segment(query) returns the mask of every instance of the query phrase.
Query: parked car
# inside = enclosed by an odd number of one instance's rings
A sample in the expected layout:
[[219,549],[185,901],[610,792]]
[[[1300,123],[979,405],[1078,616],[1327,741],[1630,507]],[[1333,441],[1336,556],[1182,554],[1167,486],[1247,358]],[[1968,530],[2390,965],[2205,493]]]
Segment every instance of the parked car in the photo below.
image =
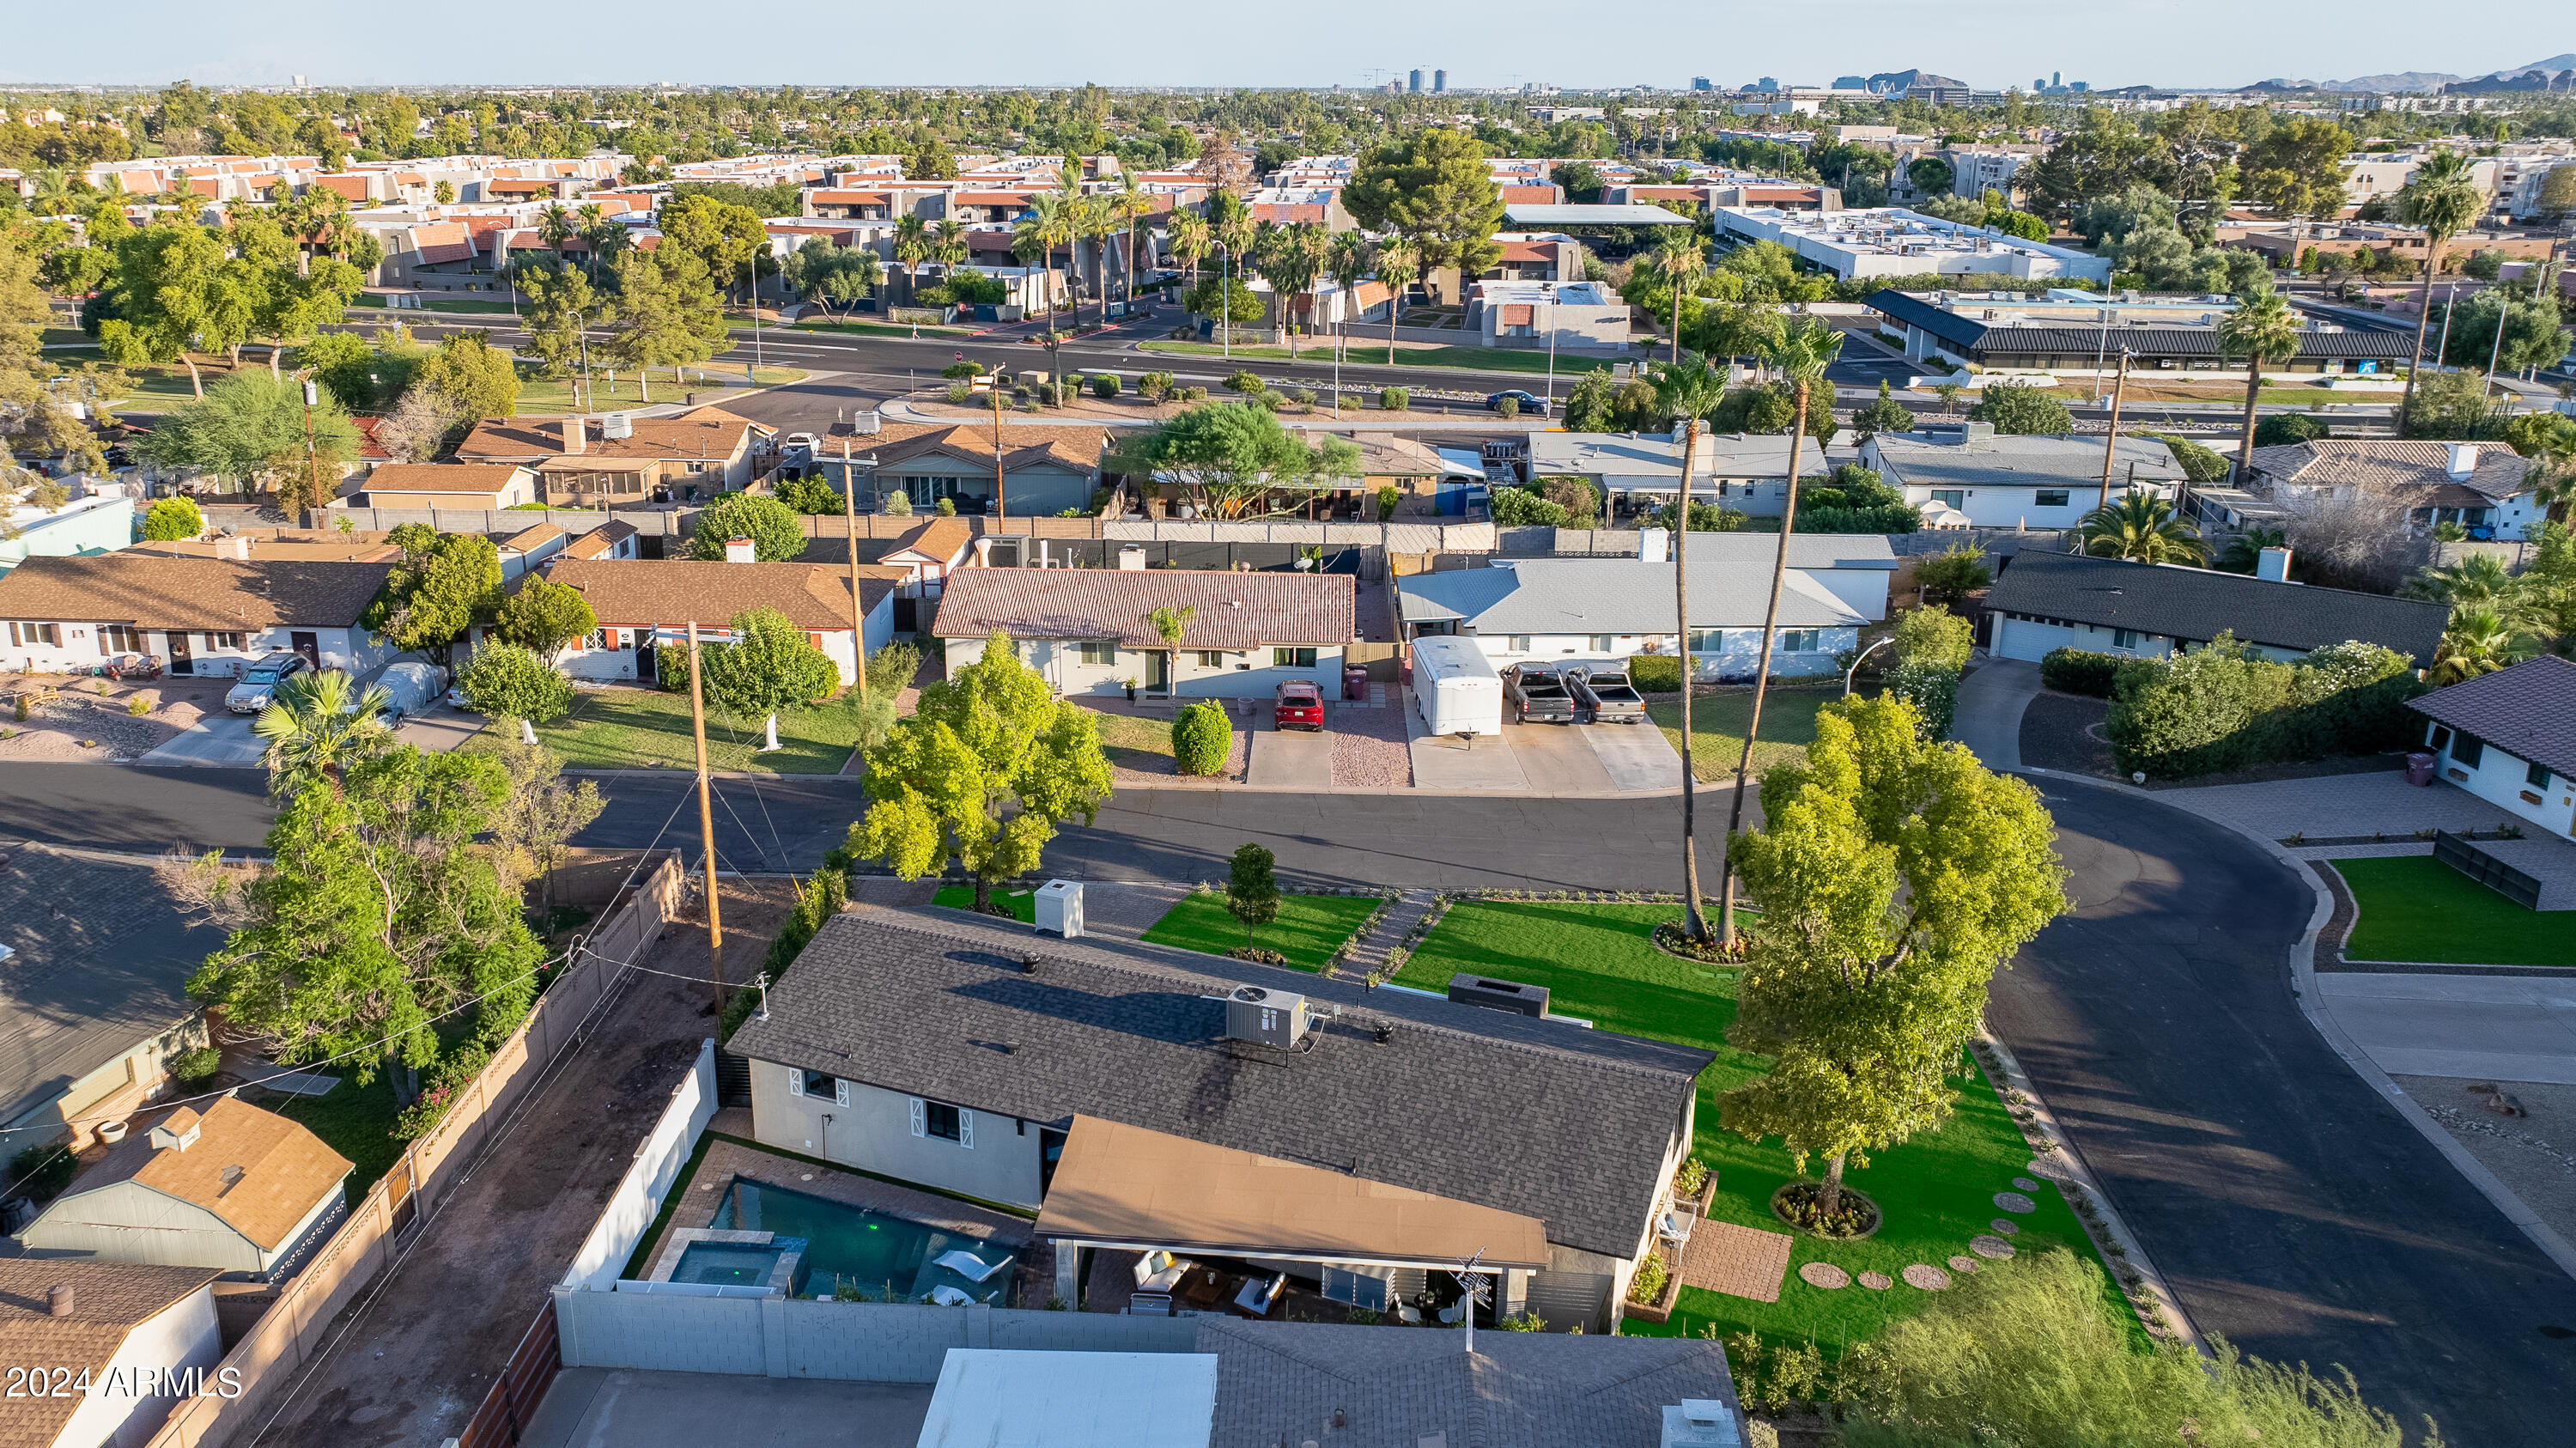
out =
[[1546,400],[1520,389],[1506,389],[1486,396],[1485,403],[1489,411],[1500,411],[1503,399],[1511,399],[1516,403],[1518,413],[1523,415],[1548,416],[1548,404]]
[[268,706],[276,689],[290,679],[309,671],[311,667],[301,654],[282,651],[266,655],[252,664],[225,696],[226,707],[235,714],[256,714]]
[[430,663],[405,661],[389,665],[375,682],[385,689],[388,697],[383,713],[387,722],[392,723],[427,712],[449,687],[449,670]]
[[1525,724],[1537,720],[1571,725],[1577,721],[1579,707],[1565,674],[1552,662],[1518,663],[1503,675],[1506,706],[1513,711],[1517,722]]
[[1307,681],[1285,681],[1277,686],[1275,700],[1275,728],[1282,730],[1298,728],[1320,731],[1324,728],[1324,705],[1319,686]]
[[802,449],[810,455],[819,450],[819,441],[816,435],[808,432],[793,432],[785,435],[778,440],[782,453]]
[[1643,724],[1648,718],[1644,702],[1623,666],[1612,663],[1570,667],[1565,671],[1577,703],[1590,714],[1593,723]]

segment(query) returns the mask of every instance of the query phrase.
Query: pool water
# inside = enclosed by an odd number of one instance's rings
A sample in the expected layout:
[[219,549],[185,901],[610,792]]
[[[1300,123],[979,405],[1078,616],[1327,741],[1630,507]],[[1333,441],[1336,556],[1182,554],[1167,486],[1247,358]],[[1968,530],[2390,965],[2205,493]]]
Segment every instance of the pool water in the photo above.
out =
[[768,1286],[774,1271],[788,1244],[780,1243],[766,1246],[730,1243],[696,1242],[686,1247],[670,1278],[673,1282],[738,1286]]
[[[924,1301],[939,1287],[951,1287],[978,1301],[1004,1305],[1016,1251],[874,1210],[860,1208],[737,1176],[722,1194],[708,1228],[767,1232],[805,1240],[799,1292],[829,1297],[839,1285],[853,1286],[873,1300]],[[936,1263],[933,1259],[959,1249],[998,1269],[978,1281]]]

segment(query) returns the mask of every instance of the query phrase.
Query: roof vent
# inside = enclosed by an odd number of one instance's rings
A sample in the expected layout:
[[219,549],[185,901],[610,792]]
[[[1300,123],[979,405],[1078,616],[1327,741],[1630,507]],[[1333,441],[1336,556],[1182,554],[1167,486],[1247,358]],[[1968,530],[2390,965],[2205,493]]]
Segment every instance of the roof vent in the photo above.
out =
[[1040,970],[1040,959],[1035,953],[1023,953],[1020,958],[1020,966],[1023,974],[1032,975],[1038,974]]
[[47,1294],[48,1315],[55,1318],[68,1318],[74,1314],[74,1289],[70,1284],[58,1283],[49,1287]]
[[228,1164],[219,1172],[220,1188],[217,1196],[222,1196],[238,1185],[246,1175],[245,1169],[237,1164]]

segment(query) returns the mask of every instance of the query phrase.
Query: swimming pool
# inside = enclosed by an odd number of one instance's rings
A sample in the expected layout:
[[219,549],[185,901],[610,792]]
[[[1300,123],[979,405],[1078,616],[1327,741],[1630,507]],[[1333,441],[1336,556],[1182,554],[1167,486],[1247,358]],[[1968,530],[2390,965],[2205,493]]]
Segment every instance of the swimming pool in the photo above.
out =
[[[806,1248],[797,1292],[825,1298],[845,1284],[874,1299],[926,1302],[943,1288],[975,1301],[1004,1306],[1017,1251],[911,1220],[736,1176],[720,1197],[708,1227],[721,1230],[768,1231],[779,1237],[803,1238]],[[937,1259],[961,1251],[981,1266],[970,1274]]]
[[790,1240],[774,1240],[771,1245],[711,1242],[693,1242],[685,1248],[669,1279],[674,1282],[734,1286],[768,1286],[781,1257],[798,1244]]

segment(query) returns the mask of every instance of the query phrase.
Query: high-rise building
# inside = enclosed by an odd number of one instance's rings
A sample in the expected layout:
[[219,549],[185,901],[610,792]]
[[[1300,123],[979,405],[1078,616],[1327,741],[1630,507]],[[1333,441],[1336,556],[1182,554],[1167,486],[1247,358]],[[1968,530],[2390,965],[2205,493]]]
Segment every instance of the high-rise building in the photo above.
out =
[[2063,84],[2061,78],[2062,73],[2057,71],[2052,71],[2050,77],[2050,85],[2053,87]]
[[1861,90],[1868,88],[1868,78],[1863,76],[1840,76],[1834,82],[1834,88],[1842,90]]
[[1779,88],[1779,83],[1775,77],[1763,76],[1757,82],[1756,88],[1760,91],[1766,93],[1776,92]]
[[1445,69],[1435,69],[1433,76],[1433,83],[1432,88],[1434,93],[1445,93],[1446,87],[1446,74]]
[[1703,76],[1694,76],[1691,81],[1690,89],[1696,92],[1705,92],[1714,90],[1710,78]]
[[1421,93],[1424,88],[1424,72],[1416,67],[1409,72],[1409,89],[1411,93]]

